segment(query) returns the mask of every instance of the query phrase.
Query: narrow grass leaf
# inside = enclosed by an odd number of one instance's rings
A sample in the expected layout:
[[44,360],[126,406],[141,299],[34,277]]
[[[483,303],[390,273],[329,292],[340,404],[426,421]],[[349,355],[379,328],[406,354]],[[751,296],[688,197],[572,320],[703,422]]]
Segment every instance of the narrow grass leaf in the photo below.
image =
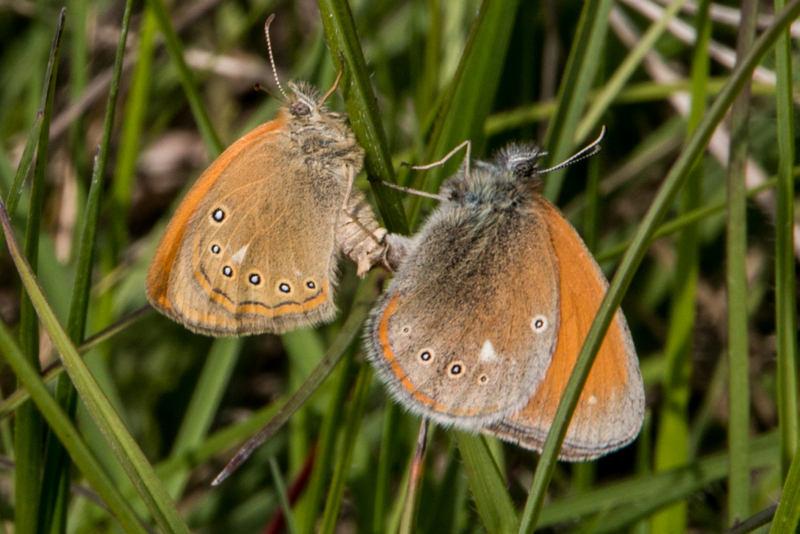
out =
[[[663,386],[664,402],[658,422],[658,433],[655,449],[655,471],[662,471],[684,465],[689,461],[689,428],[688,413],[689,409],[691,362],[695,321],[696,289],[699,272],[699,223],[684,226],[678,239],[673,294],[671,305],[669,331],[665,350],[666,374]],[[708,78],[709,62],[707,47],[711,31],[711,23],[708,13],[710,0],[704,0],[699,5],[696,20],[698,38],[693,52],[692,73],[693,84],[691,109],[687,134],[691,134],[701,119],[706,107],[706,82]],[[686,531],[688,506],[687,502],[680,502],[654,516],[651,524],[653,534],[679,534]],[[682,192],[681,215],[685,215],[700,207],[702,196],[702,160],[695,167]]]
[[362,281],[360,290],[356,297],[355,304],[340,332],[328,349],[323,359],[301,387],[281,409],[277,415],[260,431],[243,446],[225,468],[213,481],[211,485],[218,485],[234,472],[250,455],[258,447],[278,431],[288,420],[308,399],[336,366],[361,329],[361,326],[366,319],[370,305],[374,299],[377,286],[377,277],[375,272]]
[[[560,523],[573,522],[595,514],[607,514],[603,530],[609,530],[612,524],[617,531],[623,530],[635,522],[647,517],[657,510],[669,504],[689,498],[706,487],[727,477],[730,467],[726,451],[704,457],[684,466],[605,485],[580,494],[573,494],[550,502],[544,507],[538,527],[543,528],[552,527]],[[752,439],[751,445],[751,468],[756,469],[766,469],[777,466],[778,436],[775,431]]]
[[[749,456],[750,405],[749,382],[749,357],[747,304],[748,300],[746,262],[747,246],[746,194],[745,175],[748,156],[748,124],[750,112],[750,97],[749,84],[745,84],[733,104],[731,111],[731,136],[728,169],[727,190],[726,277],[727,316],[727,343],[729,378],[728,448],[731,465],[736,467],[730,471],[728,479],[728,510],[730,526],[749,516],[750,489]],[[758,1],[746,0],[741,3],[742,19],[737,38],[737,58],[743,58],[752,47],[755,34],[755,23],[758,10]]]
[[[124,10],[103,126],[103,134],[94,166],[79,245],[78,259],[67,328],[68,335],[75,345],[82,343],[85,333],[94,260],[94,252],[102,195],[105,188],[105,176],[123,61],[133,2],[127,0]],[[40,533],[50,532],[55,521],[58,532],[66,529],[66,510],[69,497],[71,459],[61,444],[51,435],[47,442],[40,508]],[[69,417],[74,418],[77,402],[77,392],[66,375],[61,374],[56,390],[56,399]]]
[[633,74],[648,51],[652,49],[667,28],[668,24],[688,0],[673,0],[665,9],[663,15],[650,26],[602,88],[597,97],[593,99],[592,105],[578,124],[576,132],[572,141],[575,145],[582,143],[593,131],[598,125],[603,115],[608,109],[623,87]]
[[552,476],[559,450],[564,438],[568,424],[596,353],[623,295],[644,255],[658,226],[663,219],[695,162],[706,146],[714,130],[737,95],[748,81],[755,68],[774,43],[778,36],[800,12],[800,0],[792,0],[758,39],[750,51],[737,66],[728,82],[711,106],[678,158],[671,168],[639,227],[631,244],[623,258],[583,345],[555,416],[555,422],[548,435],[542,456],[536,470],[522,520],[521,533],[533,533],[542,509],[547,487]]
[[[567,158],[573,149],[575,133],[598,67],[601,63],[608,26],[609,13],[613,2],[609,0],[600,0],[595,2],[585,2],[559,89],[555,114],[549,124],[547,133],[543,144],[548,151],[551,163],[557,163]],[[566,172],[562,169],[548,174],[543,195],[554,201],[558,197]]]
[[[344,61],[341,89],[349,115],[351,126],[360,144],[365,149],[365,165],[367,173],[370,178],[395,184],[394,172],[384,129],[380,120],[377,102],[370,80],[349,4],[346,0],[318,0],[319,8],[329,47],[334,63],[339,66],[339,53]],[[387,229],[391,232],[408,234],[408,224],[401,200],[402,196],[397,191],[375,184],[373,188],[378,207]]]
[[[37,531],[39,518],[39,503],[41,488],[41,458],[43,427],[41,416],[33,404],[26,403],[16,410],[14,453],[16,464],[14,476],[15,514],[15,531],[21,534],[32,534]],[[59,62],[60,47],[66,12],[62,8],[57,24],[51,47],[42,93],[41,107],[43,111],[42,124],[39,134],[25,235],[24,254],[34,271],[38,268],[41,213],[44,199],[45,178],[49,149],[49,134]],[[39,354],[39,324],[33,304],[23,290],[20,307],[20,345],[28,361],[36,371],[40,371]],[[8,247],[12,247],[11,238],[7,234]],[[17,377],[18,385],[21,378]]]
[[[777,510],[770,529],[770,534],[791,534],[796,533],[800,524],[800,455],[795,454],[794,458],[791,464],[789,472],[785,480]],[[780,439],[783,440],[782,434]]]
[[480,516],[487,531],[492,534],[510,533],[518,531],[519,523],[513,503],[506,488],[504,478],[497,465],[484,437],[480,435],[476,436],[462,431],[455,431],[459,449],[467,475],[471,491]]
[[0,201],[0,217],[11,254],[26,290],[44,326],[60,355],[64,366],[93,419],[103,433],[111,448],[159,525],[167,532],[189,533],[169,496],[139,447],[128,432],[119,416],[115,411],[71,342],[66,332],[60,324],[37,284],[34,274],[22,255],[13,234],[13,230],[4,205]]
[[[470,140],[475,151],[482,147],[484,124],[493,104],[501,76],[503,62],[498,59],[506,57],[519,0],[483,0],[470,32],[455,74],[447,89],[439,115],[428,143],[424,163],[436,161],[440,159],[465,140]],[[417,181],[417,189],[435,192],[445,177],[456,170],[459,159],[454,159],[450,164],[434,168],[421,174]],[[421,198],[415,196],[409,203],[410,221],[416,221],[421,207]]]
[[372,376],[372,371],[369,363],[363,362],[360,367],[349,410],[347,414],[342,432],[342,441],[336,461],[333,477],[326,502],[319,534],[333,534],[336,530],[336,525],[351,464],[356,441],[362,421]]
[[167,49],[179,72],[180,80],[201,134],[213,160],[222,153],[223,146],[212,124],[205,107],[191,71],[184,57],[183,47],[177,34],[172,26],[166,6],[163,0],[147,0],[149,6],[156,18],[159,29],[165,38]]
[[6,360],[28,390],[32,391],[32,401],[36,404],[52,430],[67,449],[78,468],[122,525],[126,532],[147,534],[147,532],[125,498],[120,493],[103,468],[84,441],[67,415],[50,394],[35,369],[26,359],[20,349],[15,343],[5,324],[0,321],[0,348]]
[[[775,280],[777,391],[777,403],[779,423],[781,434],[781,473],[786,477],[798,446],[798,399],[797,338],[796,281],[794,249],[794,206],[795,198],[793,165],[795,160],[795,149],[792,53],[791,37],[788,31],[780,36],[776,44],[776,115],[779,158],[778,163],[777,208],[775,228]],[[780,11],[785,5],[785,0],[774,0],[775,11]]]
[[281,474],[280,469],[274,457],[270,457],[269,462],[271,472],[275,486],[275,489],[279,496],[280,502],[288,532],[290,534],[297,534],[299,533],[294,515],[290,504],[287,497],[287,492],[285,483]]
[[[243,345],[243,338],[218,338],[213,342],[185,413],[169,455],[178,457],[202,443],[206,437],[216,414]],[[172,477],[165,485],[173,499],[178,499],[184,488],[190,474],[189,468]]]

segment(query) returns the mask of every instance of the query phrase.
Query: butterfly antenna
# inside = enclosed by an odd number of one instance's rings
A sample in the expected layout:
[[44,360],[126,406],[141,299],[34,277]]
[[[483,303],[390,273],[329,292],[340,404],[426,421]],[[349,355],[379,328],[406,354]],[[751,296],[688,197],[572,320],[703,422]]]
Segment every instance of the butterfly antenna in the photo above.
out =
[[597,139],[563,162],[553,167],[537,171],[536,174],[544,174],[566,167],[584,159],[588,158],[598,153],[601,149],[599,144],[605,136],[606,132],[606,127],[602,126],[601,131]]
[[339,51],[338,55],[340,62],[340,68],[336,78],[332,86],[325,94],[322,98],[317,106],[317,110],[321,109],[324,103],[329,97],[337,88],[341,78],[343,74],[344,66],[344,61],[343,56],[341,51]]
[[275,65],[269,30],[270,25],[275,18],[275,14],[273,12],[267,19],[265,23],[265,34],[268,47],[268,51],[271,65],[275,81],[281,93],[287,100],[289,99],[287,95],[281,85],[278,77],[277,70]]
[[414,170],[426,170],[443,165],[459,151],[466,146],[466,153],[464,161],[465,173],[468,178],[469,174],[471,153],[471,140],[466,140],[457,146],[441,159],[435,162],[423,165],[412,166],[404,162],[401,165]]

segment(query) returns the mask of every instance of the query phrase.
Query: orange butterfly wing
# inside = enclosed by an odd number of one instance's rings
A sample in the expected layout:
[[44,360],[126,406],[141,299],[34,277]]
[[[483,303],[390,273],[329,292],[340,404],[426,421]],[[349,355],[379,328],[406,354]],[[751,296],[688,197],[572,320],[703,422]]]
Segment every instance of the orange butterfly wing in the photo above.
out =
[[[556,349],[546,376],[527,405],[517,413],[487,428],[488,432],[527,448],[541,451],[568,380],[592,322],[608,287],[606,280],[590,253],[572,226],[554,207],[542,199],[541,214],[547,222],[559,269],[560,327]],[[592,459],[622,447],[632,441],[638,434],[642,424],[644,409],[644,391],[635,351],[623,313],[618,310],[594,362],[567,433],[560,455],[560,459],[574,461]]]

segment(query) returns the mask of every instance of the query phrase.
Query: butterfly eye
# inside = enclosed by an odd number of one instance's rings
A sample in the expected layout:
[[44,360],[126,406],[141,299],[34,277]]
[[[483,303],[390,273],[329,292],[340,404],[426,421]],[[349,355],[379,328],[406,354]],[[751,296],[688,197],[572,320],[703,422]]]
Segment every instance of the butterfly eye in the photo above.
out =
[[225,211],[224,210],[220,208],[215,208],[211,215],[212,220],[218,223],[220,223],[225,219],[226,215]]
[[457,361],[450,364],[448,371],[450,378],[456,378],[463,374],[464,370],[463,362]]
[[210,246],[210,250],[213,254],[217,255],[221,252],[221,248],[219,245],[215,243]]
[[432,350],[427,348],[424,348],[418,352],[417,357],[420,362],[427,365],[433,362],[434,358],[434,354]]
[[306,103],[301,101],[294,104],[292,108],[292,113],[297,116],[304,116],[308,115],[311,111],[310,107]]
[[534,333],[542,333],[547,330],[548,326],[548,321],[546,317],[540,315],[533,318],[531,323],[531,327]]

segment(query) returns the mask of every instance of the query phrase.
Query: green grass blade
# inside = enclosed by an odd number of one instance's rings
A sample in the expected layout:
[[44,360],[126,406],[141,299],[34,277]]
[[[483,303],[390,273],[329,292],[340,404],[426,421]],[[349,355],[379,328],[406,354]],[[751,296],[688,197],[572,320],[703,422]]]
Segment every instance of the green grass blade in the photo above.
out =
[[348,411],[342,431],[342,442],[339,451],[323,515],[320,534],[333,534],[336,529],[336,524],[353,456],[353,452],[366,405],[367,396],[372,378],[372,371],[369,363],[363,362],[360,367],[349,411]]
[[[581,494],[572,494],[550,502],[544,507],[538,527],[542,529],[600,514],[606,514],[602,530],[621,531],[664,506],[689,498],[715,482],[722,482],[731,470],[725,451],[706,456],[681,467],[604,485]],[[767,469],[778,465],[778,437],[776,431],[753,439],[751,445],[753,469]]]
[[[795,199],[793,166],[795,158],[794,108],[792,82],[792,51],[790,34],[779,36],[776,46],[776,72],[777,76],[776,113],[779,150],[775,247],[776,350],[777,366],[777,399],[781,437],[781,469],[783,476],[787,475],[798,445],[798,384],[796,324],[797,326],[795,263],[793,242],[794,230],[794,203]],[[776,0],[774,4],[776,12],[784,8],[785,0]]]
[[184,57],[183,47],[171,23],[167,9],[163,0],[148,0],[148,5],[155,16],[160,30],[165,39],[167,48],[171,57],[178,69],[180,76],[180,80],[198,126],[198,127],[213,160],[223,152],[223,146],[212,124],[205,107],[191,71],[188,66]]
[[226,467],[215,479],[212,484],[217,485],[223,481],[245,461],[255,449],[276,433],[297,410],[301,408],[304,404],[337,365],[347,349],[356,338],[369,312],[369,307],[374,300],[377,287],[377,277],[375,272],[362,281],[361,288],[356,297],[356,302],[339,334],[331,344],[322,360],[301,387],[281,409],[271,421],[243,446]]
[[390,468],[395,448],[396,437],[400,408],[396,403],[390,402],[385,405],[383,413],[384,419],[380,454],[375,487],[375,503],[373,511],[373,534],[382,534],[386,528],[387,512],[389,504],[389,486]]
[[[5,199],[9,214],[12,219],[14,218],[18,204],[23,192],[23,188],[25,180],[33,164],[39,137],[43,122],[43,109],[37,113],[29,134],[28,140],[26,144],[12,184]],[[0,254],[5,248],[5,240],[4,236],[0,236]]]
[[119,149],[117,156],[116,172],[112,187],[112,195],[114,206],[111,214],[116,248],[121,248],[126,238],[125,222],[131,203],[132,188],[137,158],[139,154],[139,140],[145,125],[147,104],[151,88],[154,50],[154,36],[157,26],[152,7],[146,5],[138,36],[138,55],[125,105]]
[[[212,423],[243,345],[243,338],[219,338],[214,341],[209,352],[173,445],[170,456],[180,456],[193,449],[203,442]],[[177,499],[182,492],[190,474],[188,469],[170,478],[164,485],[173,499]]]
[[800,0],[792,0],[761,35],[751,50],[736,67],[729,81],[711,106],[679,157],[671,168],[639,227],[613,279],[585,341],[555,416],[555,423],[549,432],[542,456],[536,470],[522,520],[520,532],[527,533],[533,532],[542,508],[545,495],[568,424],[595,355],[625,291],[629,285],[636,269],[641,262],[656,230],[671,205],[697,159],[701,154],[728,108],[750,78],[752,72],[773,44],[779,35],[800,12]]
[[109,402],[102,390],[88,369],[53,312],[37,284],[35,276],[23,257],[13,236],[13,230],[4,205],[0,202],[0,217],[11,253],[26,290],[38,314],[41,321],[61,356],[64,365],[88,410],[144,501],[160,526],[167,532],[189,533],[169,496],[139,447],[128,432],[124,424]]
[[[777,510],[770,529],[770,534],[791,534],[796,533],[800,523],[800,455],[795,454],[785,481]],[[783,437],[781,434],[781,441],[783,441]],[[784,444],[781,442],[781,449]]]
[[84,441],[68,416],[53,398],[40,378],[35,368],[31,366],[13,340],[4,323],[0,321],[0,347],[7,361],[26,388],[33,392],[32,399],[39,408],[53,431],[64,445],[80,470],[98,494],[108,506],[127,532],[146,534],[147,530],[143,527],[127,501],[119,492]]
[[[655,452],[655,471],[662,471],[685,465],[689,460],[689,428],[688,413],[690,392],[691,357],[693,350],[693,336],[695,324],[696,288],[699,275],[699,222],[685,226],[678,239],[672,304],[670,311],[670,327],[665,352],[667,371],[663,386],[664,403],[660,414]],[[706,106],[706,88],[709,66],[707,47],[712,25],[708,16],[709,0],[705,0],[697,6],[696,28],[699,37],[694,49],[692,67],[692,104],[687,132],[687,138],[700,122]],[[683,501],[655,515],[652,522],[652,534],[678,534],[686,531],[688,505]],[[700,208],[702,196],[702,172],[698,164],[692,171],[692,176],[684,187],[681,205],[681,216]]]
[[582,143],[594,130],[609,107],[640,64],[645,55],[655,44],[667,28],[668,24],[688,0],[673,0],[665,9],[662,17],[652,24],[619,66],[611,77],[601,90],[597,97],[593,99],[592,105],[578,125],[576,133],[572,141],[576,144]]
[[[729,366],[729,402],[728,443],[729,457],[732,467],[728,480],[728,510],[730,526],[750,515],[749,431],[750,426],[749,360],[747,303],[748,299],[746,266],[747,242],[746,198],[745,174],[748,155],[748,124],[750,108],[750,89],[746,83],[731,107],[731,137],[727,187],[726,281],[728,332],[727,347]],[[737,39],[737,57],[742,58],[751,49],[755,34],[755,21],[758,9],[758,2],[750,0],[741,3],[742,20]]]
[[469,481],[471,492],[486,530],[492,534],[510,533],[518,531],[519,523],[515,509],[505,485],[505,480],[494,459],[483,436],[476,436],[460,431],[455,431],[459,449]]
[[[88,311],[96,236],[101,205],[101,197],[105,187],[105,176],[124,54],[133,1],[127,0],[124,11],[104,120],[103,134],[93,173],[80,240],[78,260],[67,329],[68,334],[73,343],[80,344],[84,339]],[[40,509],[39,533],[51,532],[53,520],[61,526],[56,527],[59,532],[66,528],[66,509],[69,496],[70,472],[71,463],[68,454],[61,444],[51,436],[47,443]],[[61,374],[56,390],[57,401],[70,417],[74,418],[77,400],[77,393],[67,375]]]
[[348,350],[345,355],[343,364],[339,368],[335,376],[334,391],[328,405],[321,427],[315,451],[315,466],[312,472],[307,491],[302,500],[297,507],[297,515],[299,531],[304,534],[311,534],[315,532],[320,509],[322,505],[324,487],[330,478],[332,459],[336,450],[336,444],[342,416],[344,412],[344,407],[352,382],[352,375],[354,350]]
[[[14,455],[16,463],[15,476],[15,531],[21,534],[32,534],[36,532],[39,519],[39,504],[41,484],[42,417],[32,403],[26,403],[16,410]],[[58,68],[62,32],[66,13],[62,8],[57,24],[51,47],[42,96],[43,121],[39,135],[25,236],[24,253],[27,260],[34,270],[38,267],[41,212],[44,199],[44,184],[49,148],[49,134]],[[40,368],[39,357],[39,324],[33,304],[23,290],[20,308],[20,344],[27,360],[38,373]],[[6,235],[8,246],[11,247],[10,236]]]
[[269,461],[271,472],[275,486],[276,491],[280,497],[280,502],[288,532],[290,534],[297,534],[299,533],[294,515],[290,504],[287,497],[286,485],[281,475],[279,467],[274,457],[271,457]]
[[[446,92],[439,116],[429,140],[424,162],[437,161],[465,140],[471,140],[473,153],[478,154],[482,145],[484,125],[497,92],[503,62],[497,59],[506,57],[518,1],[484,0],[473,24],[456,72]],[[419,176],[417,188],[426,191],[436,191],[443,180],[457,168],[459,159],[455,158],[451,163],[424,172]],[[416,221],[421,204],[420,196],[410,199],[410,220]]]
[[[369,77],[350,8],[347,0],[319,0],[318,4],[330,51],[335,65],[339,65],[338,54],[342,54],[344,69],[340,85],[348,112],[352,128],[360,144],[365,149],[365,167],[370,178],[388,182],[395,183],[394,172],[384,129],[380,120],[376,100]],[[376,184],[373,188],[379,209],[387,229],[391,232],[407,234],[409,229],[399,192]]]
[[[613,2],[609,0],[602,0],[594,2],[585,2],[566,66],[558,92],[556,112],[549,124],[543,145],[548,149],[549,161],[557,163],[567,158],[573,150],[575,132],[589,92],[594,82],[594,78],[601,61],[608,25],[609,13]],[[546,197],[553,200],[558,197],[566,172],[562,169],[548,174],[544,191]]]

